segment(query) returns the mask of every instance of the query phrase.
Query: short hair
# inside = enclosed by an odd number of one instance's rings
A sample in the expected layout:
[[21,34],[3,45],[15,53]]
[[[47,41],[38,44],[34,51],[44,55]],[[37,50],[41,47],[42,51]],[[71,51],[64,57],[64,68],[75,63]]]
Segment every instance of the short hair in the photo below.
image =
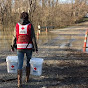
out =
[[27,12],[22,12],[20,16],[21,19],[28,20],[29,18],[29,17]]

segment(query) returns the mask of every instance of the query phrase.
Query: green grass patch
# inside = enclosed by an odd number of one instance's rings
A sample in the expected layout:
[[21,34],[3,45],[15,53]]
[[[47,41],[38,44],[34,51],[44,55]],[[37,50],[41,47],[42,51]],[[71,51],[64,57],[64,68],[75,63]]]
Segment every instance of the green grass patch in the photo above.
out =
[[88,21],[88,17],[85,17],[81,18],[81,19],[76,21],[75,23],[80,23]]

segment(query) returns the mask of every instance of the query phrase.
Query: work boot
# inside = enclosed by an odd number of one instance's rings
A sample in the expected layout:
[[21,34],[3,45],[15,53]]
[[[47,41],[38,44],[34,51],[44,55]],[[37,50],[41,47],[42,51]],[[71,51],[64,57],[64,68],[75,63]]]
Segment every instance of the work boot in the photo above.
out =
[[26,65],[26,82],[30,81],[29,80],[30,70],[30,65],[28,68]]
[[18,70],[18,88],[22,88],[22,70]]

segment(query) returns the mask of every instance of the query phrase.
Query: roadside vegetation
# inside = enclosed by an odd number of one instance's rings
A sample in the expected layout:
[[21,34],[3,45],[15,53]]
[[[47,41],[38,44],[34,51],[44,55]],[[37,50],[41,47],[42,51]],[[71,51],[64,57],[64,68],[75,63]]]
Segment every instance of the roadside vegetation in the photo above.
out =
[[[65,26],[71,25],[78,21],[82,21],[79,19],[81,19],[87,14],[88,10],[88,6],[87,2],[88,0],[75,0],[75,3],[74,0],[68,0],[71,2],[62,3],[58,0],[0,0],[0,25],[2,25],[6,27],[7,29],[8,27],[10,31],[12,27],[13,29],[13,25],[14,27],[16,23],[19,19],[19,14],[24,11],[25,11],[29,12],[30,20],[34,25],[35,29],[39,23],[42,26],[55,26],[53,27],[57,28]],[[1,28],[0,30],[2,30]]]
[[[75,0],[75,3],[74,0],[69,0],[69,2],[59,2],[62,0],[0,0],[0,32],[2,32],[0,38],[2,40],[4,35],[4,39],[8,40],[7,37],[12,38],[13,31],[16,24],[17,21],[18,23],[20,13],[24,11],[27,11],[29,14],[29,18],[32,23],[34,26],[35,30],[37,30],[38,23],[39,25],[40,23],[41,27],[50,27],[57,28],[66,27],[74,24],[77,23],[84,21],[83,16],[84,18],[88,11],[87,7],[88,9],[88,0]],[[11,43],[11,39],[9,40],[9,44]]]

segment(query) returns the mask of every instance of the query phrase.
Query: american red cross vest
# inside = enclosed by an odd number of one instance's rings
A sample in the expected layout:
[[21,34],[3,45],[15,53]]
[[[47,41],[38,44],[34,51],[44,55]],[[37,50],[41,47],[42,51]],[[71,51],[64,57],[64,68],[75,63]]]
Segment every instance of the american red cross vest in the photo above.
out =
[[[17,49],[32,49],[32,41],[31,41],[31,24],[27,24],[27,25],[22,25],[19,23],[16,24],[16,38],[17,38]],[[29,43],[29,41],[31,42]],[[28,43],[29,43],[29,44]],[[27,46],[28,45],[28,46]]]

